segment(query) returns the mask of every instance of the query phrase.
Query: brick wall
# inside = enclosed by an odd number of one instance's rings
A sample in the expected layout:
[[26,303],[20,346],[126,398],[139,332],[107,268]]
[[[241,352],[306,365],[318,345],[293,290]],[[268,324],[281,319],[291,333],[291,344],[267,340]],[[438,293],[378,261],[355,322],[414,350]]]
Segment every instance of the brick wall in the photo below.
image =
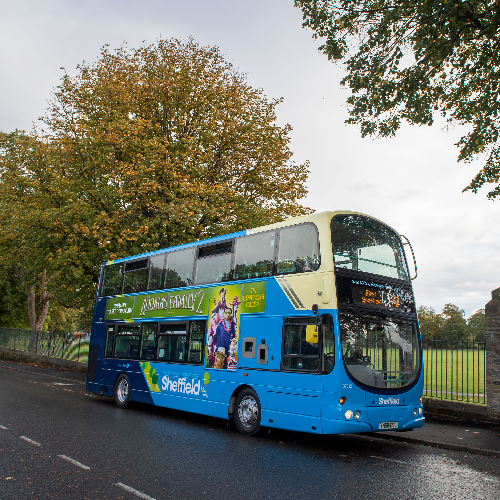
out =
[[486,347],[487,357],[486,361],[487,402],[488,415],[493,418],[500,418],[500,288],[498,288],[492,292],[492,300],[486,304],[485,308],[486,316]]

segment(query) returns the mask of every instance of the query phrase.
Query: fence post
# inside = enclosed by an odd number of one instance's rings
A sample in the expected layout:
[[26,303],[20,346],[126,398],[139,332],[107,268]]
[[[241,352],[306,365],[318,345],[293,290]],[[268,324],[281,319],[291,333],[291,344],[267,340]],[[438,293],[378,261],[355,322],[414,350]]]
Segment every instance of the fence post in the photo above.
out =
[[486,335],[486,374],[487,396],[487,407],[488,415],[495,419],[500,419],[500,287],[491,292],[493,298],[485,305]]

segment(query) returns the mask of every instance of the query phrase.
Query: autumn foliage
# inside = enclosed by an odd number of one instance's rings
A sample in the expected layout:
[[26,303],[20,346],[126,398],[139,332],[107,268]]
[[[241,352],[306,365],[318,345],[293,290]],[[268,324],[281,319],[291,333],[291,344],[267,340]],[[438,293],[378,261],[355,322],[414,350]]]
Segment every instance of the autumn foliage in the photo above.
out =
[[[106,46],[95,64],[81,63],[75,77],[65,73],[54,93],[41,128],[29,134],[18,132],[0,135],[0,249],[24,281],[47,300],[52,297],[70,306],[93,303],[99,265],[102,261],[157,249],[306,214],[310,211],[297,202],[306,194],[307,165],[294,165],[289,147],[291,126],[277,126],[275,110],[280,101],[267,99],[262,90],[249,87],[245,76],[224,59],[217,48],[203,47],[190,40],[160,40],[153,45],[132,49],[124,45],[113,52]],[[34,320],[38,330],[41,319]]]

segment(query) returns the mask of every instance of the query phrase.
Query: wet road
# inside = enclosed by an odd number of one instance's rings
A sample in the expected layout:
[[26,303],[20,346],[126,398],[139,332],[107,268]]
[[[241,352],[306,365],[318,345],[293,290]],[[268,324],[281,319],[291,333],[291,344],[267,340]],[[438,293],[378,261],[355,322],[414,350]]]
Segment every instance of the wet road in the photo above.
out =
[[500,459],[396,442],[358,435],[322,436],[276,431],[248,439],[229,428],[220,420],[132,403],[126,410],[119,410],[110,399],[85,392],[81,374],[36,368],[0,362],[0,500],[65,499],[211,499],[353,499],[500,499]]

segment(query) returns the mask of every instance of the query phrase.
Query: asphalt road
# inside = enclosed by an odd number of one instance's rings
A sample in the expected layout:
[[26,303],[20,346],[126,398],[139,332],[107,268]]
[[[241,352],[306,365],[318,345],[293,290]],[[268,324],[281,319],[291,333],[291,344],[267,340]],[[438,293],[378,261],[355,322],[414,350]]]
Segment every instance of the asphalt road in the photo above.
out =
[[278,431],[249,438],[227,428],[222,420],[132,403],[126,410],[119,410],[110,398],[96,396],[85,391],[82,374],[0,362],[0,500],[67,499],[211,499],[358,499],[500,499],[500,458],[457,452],[358,435],[324,436]]

